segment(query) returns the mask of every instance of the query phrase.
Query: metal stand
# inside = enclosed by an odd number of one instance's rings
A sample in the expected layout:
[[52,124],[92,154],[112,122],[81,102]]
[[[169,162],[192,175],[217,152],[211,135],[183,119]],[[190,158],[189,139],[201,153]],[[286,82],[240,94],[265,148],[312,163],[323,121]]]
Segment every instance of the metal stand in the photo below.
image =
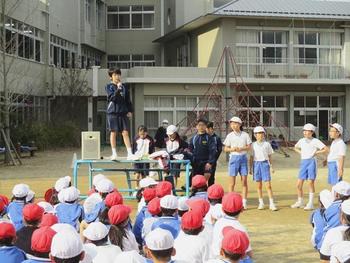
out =
[[[19,154],[18,154],[16,149],[11,139],[7,137],[3,128],[0,128],[1,135],[4,141],[5,145],[5,157],[8,153],[10,160],[14,166],[18,166],[17,165],[16,159],[21,166],[22,164]],[[15,158],[12,153],[12,151],[15,155]]]

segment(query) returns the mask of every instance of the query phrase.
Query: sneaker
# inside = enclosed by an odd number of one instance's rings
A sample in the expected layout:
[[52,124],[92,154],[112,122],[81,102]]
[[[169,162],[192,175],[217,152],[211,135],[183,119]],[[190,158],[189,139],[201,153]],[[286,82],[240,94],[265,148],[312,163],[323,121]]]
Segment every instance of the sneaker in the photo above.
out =
[[137,155],[132,154],[128,154],[127,156],[127,160],[135,161],[140,159],[136,156]]
[[314,208],[313,204],[312,203],[308,203],[304,208],[304,210],[313,210]]
[[109,158],[110,160],[114,161],[118,159],[118,156],[116,154],[112,154]]
[[273,211],[277,211],[278,210],[274,203],[273,203],[269,205],[269,209]]
[[247,202],[243,202],[243,209],[246,210],[247,210]]
[[298,201],[294,204],[290,206],[292,207],[290,208],[303,208],[303,204]]
[[258,210],[263,210],[264,208],[264,204],[263,203],[259,203]]

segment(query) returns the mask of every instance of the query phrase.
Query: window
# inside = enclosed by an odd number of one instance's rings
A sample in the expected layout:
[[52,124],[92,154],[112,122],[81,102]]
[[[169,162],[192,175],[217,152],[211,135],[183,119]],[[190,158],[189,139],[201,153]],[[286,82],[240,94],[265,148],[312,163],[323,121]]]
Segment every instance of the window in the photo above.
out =
[[154,10],[154,6],[142,5],[134,5],[130,6],[107,6],[107,28],[110,29],[154,29],[154,16],[155,12]]
[[50,39],[51,42],[50,47],[50,63],[58,67],[66,68],[71,67],[76,67],[77,49],[78,48],[76,44],[58,37],[51,34]]
[[295,57],[298,58],[298,63],[303,64],[317,64],[318,62],[318,46],[320,41],[319,40],[319,33],[315,32],[298,32],[296,33],[297,39],[297,44],[295,50]]
[[137,66],[144,67],[151,66],[155,66],[155,59],[154,55],[150,54],[133,54],[131,55],[108,55],[107,58],[107,64],[108,68],[115,67],[125,69],[131,68]]
[[104,5],[102,1],[98,0],[96,3],[96,27],[99,29],[103,29],[104,27],[103,20],[105,16],[104,11]]

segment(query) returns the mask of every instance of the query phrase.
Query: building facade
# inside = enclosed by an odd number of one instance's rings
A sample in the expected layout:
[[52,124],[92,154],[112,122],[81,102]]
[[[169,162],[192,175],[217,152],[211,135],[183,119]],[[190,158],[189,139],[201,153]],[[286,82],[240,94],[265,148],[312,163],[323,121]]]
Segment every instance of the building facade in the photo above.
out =
[[[350,3],[333,1],[311,0],[265,0],[218,1],[208,0],[128,0],[79,0],[41,1],[27,0],[8,18],[10,22],[5,25],[9,35],[15,34],[17,38],[12,44],[16,47],[5,51],[29,68],[25,83],[34,83],[35,90],[30,107],[24,102],[19,102],[16,120],[20,123],[26,120],[28,111],[37,113],[44,119],[49,119],[50,101],[54,100],[54,87],[60,79],[62,68],[77,67],[86,70],[86,79],[94,92],[83,106],[82,117],[87,123],[81,128],[99,130],[103,133],[103,140],[107,140],[105,115],[106,101],[104,87],[108,82],[107,67],[118,67],[123,69],[123,79],[131,88],[135,112],[132,122],[133,131],[138,125],[145,124],[153,135],[163,118],[177,125],[184,131],[200,112],[208,108],[205,94],[213,80],[225,47],[232,49],[236,74],[231,75],[231,82],[235,84],[235,75],[241,77],[249,89],[238,91],[245,102],[237,109],[245,118],[245,125],[248,129],[262,123],[273,135],[281,134],[289,140],[295,140],[301,136],[302,126],[309,121],[318,127],[317,135],[328,140],[328,123],[338,122],[344,125],[348,138],[350,129],[350,119],[346,118],[350,113],[350,11]],[[221,110],[214,105],[209,105],[210,111],[207,117],[211,118],[211,114]],[[29,4],[34,14],[25,20],[28,8]],[[24,90],[22,81],[16,87],[19,94]]]

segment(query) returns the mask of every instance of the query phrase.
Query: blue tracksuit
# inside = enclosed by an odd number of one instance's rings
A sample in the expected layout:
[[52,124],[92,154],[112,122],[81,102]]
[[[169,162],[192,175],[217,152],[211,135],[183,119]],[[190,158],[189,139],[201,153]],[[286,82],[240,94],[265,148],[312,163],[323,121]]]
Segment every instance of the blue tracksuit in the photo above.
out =
[[324,211],[320,210],[322,209],[317,209],[311,214],[310,221],[313,226],[314,230],[313,241],[315,244],[315,249],[320,250],[322,242],[323,233],[324,227],[325,229],[326,223],[324,217]]
[[142,231],[143,226],[143,222],[145,219],[146,218],[151,217],[151,216],[147,209],[147,206],[143,206],[139,213],[138,213],[136,217],[134,226],[133,226],[132,230],[138,243],[141,245],[143,245]]
[[16,230],[17,231],[23,227],[23,212],[24,202],[20,201],[12,201],[7,207],[7,213],[11,221],[14,225]]
[[67,203],[60,203],[56,208],[56,213],[60,224],[61,223],[66,223],[71,225],[75,228],[77,228],[77,222],[82,220],[84,217],[83,207],[79,204],[75,203],[71,204]]
[[118,88],[115,84],[111,83],[108,83],[105,88],[107,95],[108,102],[107,111],[108,114],[114,114],[125,115],[129,112],[132,112],[133,110],[129,91],[126,85],[124,84],[121,85],[121,88]]
[[170,231],[173,236],[174,240],[177,237],[180,231],[180,222],[178,218],[174,217],[166,216],[161,216],[157,221],[153,223],[152,227],[152,231],[153,230],[159,227]]
[[0,262],[3,263],[19,263],[25,260],[26,258],[25,252],[15,246],[2,246],[4,247],[0,247]]
[[195,194],[195,195],[190,197],[190,199],[199,199],[208,200],[208,196],[207,192],[198,192],[196,193]]

